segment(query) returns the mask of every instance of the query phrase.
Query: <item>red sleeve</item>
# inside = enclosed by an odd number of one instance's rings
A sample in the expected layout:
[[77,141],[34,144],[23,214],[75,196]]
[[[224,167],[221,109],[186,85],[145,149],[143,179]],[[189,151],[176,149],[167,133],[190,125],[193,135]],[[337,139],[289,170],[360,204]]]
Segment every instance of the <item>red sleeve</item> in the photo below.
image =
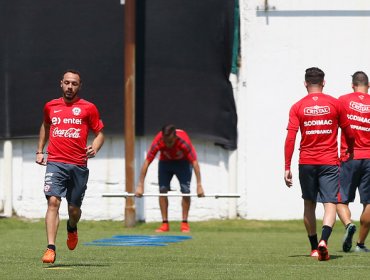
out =
[[157,134],[153,140],[149,150],[147,154],[147,158],[146,158],[149,162],[149,163],[153,161],[160,148],[160,142],[162,138],[162,134],[161,132]]
[[344,134],[346,141],[346,142],[348,146],[347,152],[349,153],[353,153],[354,149],[355,137],[353,132],[350,126],[345,126],[347,127],[342,128],[342,130]]
[[284,155],[285,153],[285,170],[290,170],[291,166],[291,161],[293,154],[296,136],[297,132],[296,130],[288,129],[287,136],[285,142]]
[[49,111],[50,113],[50,108],[49,103],[46,103],[44,107],[43,115],[43,119],[45,123],[51,124],[50,116]]
[[100,119],[100,115],[98,110],[94,104],[92,104],[90,109],[89,112],[90,112],[89,119],[89,124],[90,128],[95,132],[93,133],[97,133],[102,130],[104,126],[102,120]]

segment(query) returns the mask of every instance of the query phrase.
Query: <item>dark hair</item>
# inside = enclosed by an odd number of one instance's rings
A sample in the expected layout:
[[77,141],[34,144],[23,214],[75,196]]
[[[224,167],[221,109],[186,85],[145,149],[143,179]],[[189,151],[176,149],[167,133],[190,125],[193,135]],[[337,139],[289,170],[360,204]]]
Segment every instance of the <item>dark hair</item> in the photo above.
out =
[[171,124],[166,124],[168,125],[163,126],[161,130],[162,131],[162,135],[165,136],[169,136],[175,132],[176,130],[176,129],[175,125]]
[[352,84],[355,86],[367,86],[369,84],[369,80],[367,74],[362,71],[356,71],[352,76]]
[[307,84],[312,85],[323,85],[325,74],[322,70],[316,67],[312,67],[305,70],[305,80]]
[[72,73],[78,75],[80,80],[80,83],[82,83],[81,73],[77,70],[73,69],[68,69],[64,71],[62,75],[62,80],[64,79],[64,75],[67,73]]

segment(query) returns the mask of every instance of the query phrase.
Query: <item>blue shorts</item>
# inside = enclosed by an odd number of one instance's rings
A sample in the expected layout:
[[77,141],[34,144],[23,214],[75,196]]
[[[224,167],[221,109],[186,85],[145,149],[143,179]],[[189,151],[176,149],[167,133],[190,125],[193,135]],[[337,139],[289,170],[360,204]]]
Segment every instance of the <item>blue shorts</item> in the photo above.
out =
[[370,159],[359,159],[357,160],[351,160],[341,163],[340,170],[340,185],[338,197],[338,201],[342,203],[347,203],[355,201],[356,192],[357,187],[358,188],[361,204],[370,204]]
[[190,193],[190,185],[192,174],[192,165],[186,160],[170,160],[166,161],[160,159],[158,167],[158,178],[160,190],[161,193],[167,193],[170,189],[170,182],[175,174],[179,182],[181,188],[181,192],[186,194]]
[[68,204],[79,207],[81,206],[87,187],[87,183],[89,175],[89,169],[85,166],[79,166],[71,164],[62,163],[56,162],[48,162],[46,169],[44,187],[44,192],[46,197],[52,196],[61,197],[66,197]]
[[325,203],[338,203],[337,197],[339,186],[339,166],[335,165],[313,165],[299,164],[299,177],[302,193],[302,198],[306,200]]

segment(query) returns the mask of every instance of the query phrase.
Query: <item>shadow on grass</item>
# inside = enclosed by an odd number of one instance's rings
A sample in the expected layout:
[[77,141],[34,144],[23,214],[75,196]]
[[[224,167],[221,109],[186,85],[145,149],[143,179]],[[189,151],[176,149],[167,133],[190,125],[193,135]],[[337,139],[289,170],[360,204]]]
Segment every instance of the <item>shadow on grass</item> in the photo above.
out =
[[96,264],[85,264],[79,263],[81,264],[76,263],[78,264],[51,264],[44,267],[44,269],[71,269],[75,267],[108,267],[111,265],[105,264],[100,264],[102,263]]
[[[299,258],[297,257],[301,258],[302,257],[315,259],[315,257],[312,257],[308,255],[292,255],[287,257],[292,258]],[[339,259],[344,257],[341,255],[330,255],[330,260]]]

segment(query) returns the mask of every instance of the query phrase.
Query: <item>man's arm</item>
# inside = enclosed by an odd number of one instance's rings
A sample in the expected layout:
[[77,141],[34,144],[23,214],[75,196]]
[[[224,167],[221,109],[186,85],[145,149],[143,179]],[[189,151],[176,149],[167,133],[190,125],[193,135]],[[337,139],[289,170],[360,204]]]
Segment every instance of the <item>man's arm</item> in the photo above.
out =
[[139,181],[136,190],[135,195],[139,197],[140,197],[143,195],[144,191],[144,182],[147,172],[148,168],[151,163],[148,159],[146,159],[143,164],[141,168],[141,169],[139,177]]
[[290,169],[291,167],[291,161],[293,154],[297,131],[295,130],[288,129],[287,135],[286,137],[284,150],[285,160],[285,172],[284,179],[287,186],[290,187],[293,185],[292,174]]
[[92,144],[86,147],[86,153],[88,158],[92,158],[95,157],[95,156],[103,145],[105,137],[103,131],[101,130],[96,134]]
[[354,155],[354,149],[355,137],[353,132],[350,126],[351,125],[344,127],[342,130],[344,134],[346,141],[348,147],[346,152],[349,154],[349,159],[353,159]]
[[46,161],[44,157],[44,148],[49,138],[50,126],[50,125],[44,122],[43,122],[40,128],[39,136],[38,147],[36,153],[36,163],[42,165],[46,165]]
[[194,167],[194,172],[196,177],[197,185],[197,193],[198,197],[204,197],[204,191],[202,186],[201,177],[200,168],[197,160],[194,160],[192,163],[193,169]]

